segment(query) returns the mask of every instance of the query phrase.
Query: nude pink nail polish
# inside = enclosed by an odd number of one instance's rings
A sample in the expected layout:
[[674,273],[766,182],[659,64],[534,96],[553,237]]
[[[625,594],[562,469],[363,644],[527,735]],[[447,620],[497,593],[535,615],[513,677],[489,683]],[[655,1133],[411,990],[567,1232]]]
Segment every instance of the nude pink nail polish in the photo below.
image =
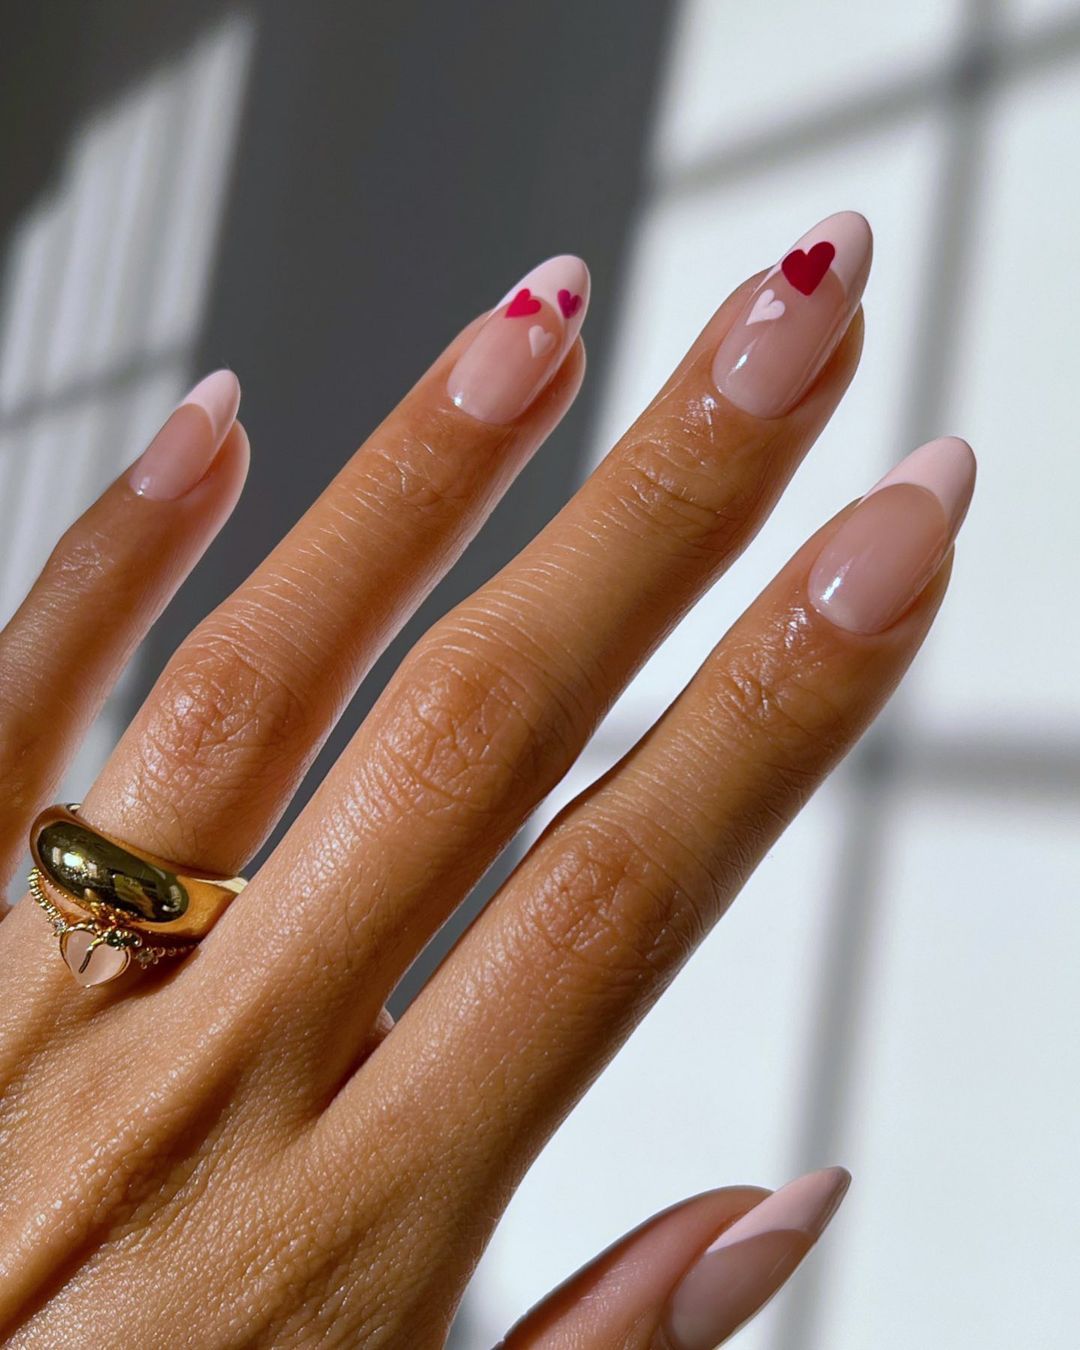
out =
[[571,254],[551,258],[526,275],[498,304],[455,365],[448,379],[448,395],[462,411],[483,422],[510,423],[523,413],[555,374],[580,331],[589,300],[589,273],[583,261]]
[[[127,474],[129,485],[139,495],[156,500],[173,500],[185,494],[204,476],[236,419],[240,398],[240,384],[232,371],[223,369],[210,374],[194,386]],[[195,416],[182,415],[187,410],[194,410]]]
[[240,387],[237,377],[231,370],[221,369],[206,376],[194,386],[179,406],[191,405],[201,407],[209,419],[215,444],[220,445],[236,417],[240,401]]
[[840,212],[825,219],[803,236],[753,291],[738,319],[720,344],[713,364],[713,378],[720,392],[743,411],[765,419],[779,417],[796,405],[819,373],[847,329],[861,299],[872,259],[872,234],[865,218],[854,212]]
[[850,1184],[850,1176],[843,1168],[830,1168],[802,1176],[767,1197],[726,1229],[695,1263],[672,1292],[662,1318],[665,1333],[675,1350],[712,1350],[738,1330],[766,1304],[799,1265],[835,1214]]
[[975,484],[976,464],[970,445],[957,437],[944,437],[927,443],[910,454],[872,487],[823,548],[808,577],[808,594],[813,607],[829,621],[848,631],[869,634],[880,633],[895,623],[912,604],[940,566],[965,518]]

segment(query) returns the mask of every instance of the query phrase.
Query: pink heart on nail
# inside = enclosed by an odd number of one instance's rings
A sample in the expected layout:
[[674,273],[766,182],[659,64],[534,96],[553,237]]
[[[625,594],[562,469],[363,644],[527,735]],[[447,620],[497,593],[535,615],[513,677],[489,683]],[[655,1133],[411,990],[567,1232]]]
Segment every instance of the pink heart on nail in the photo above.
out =
[[582,296],[576,293],[572,294],[568,289],[563,288],[558,291],[557,298],[562,313],[565,318],[569,318],[578,312],[582,303]]
[[547,352],[555,344],[555,336],[539,325],[532,325],[527,333],[531,352],[534,358]]
[[776,298],[774,290],[767,288],[760,293],[754,304],[746,321],[747,325],[761,322],[772,321],[782,317],[786,311],[786,307],[783,301]]
[[533,296],[529,288],[522,288],[516,294],[507,307],[505,317],[510,318],[526,316],[540,312],[541,302]]

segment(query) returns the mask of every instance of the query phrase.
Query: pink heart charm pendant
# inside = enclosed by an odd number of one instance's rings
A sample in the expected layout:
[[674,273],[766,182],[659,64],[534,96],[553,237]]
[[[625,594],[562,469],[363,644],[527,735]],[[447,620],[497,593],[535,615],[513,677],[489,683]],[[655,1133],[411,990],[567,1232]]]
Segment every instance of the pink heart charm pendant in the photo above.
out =
[[111,944],[100,934],[89,928],[74,927],[65,931],[60,938],[60,951],[74,978],[81,986],[86,987],[105,983],[119,977],[127,968],[131,959],[129,946]]

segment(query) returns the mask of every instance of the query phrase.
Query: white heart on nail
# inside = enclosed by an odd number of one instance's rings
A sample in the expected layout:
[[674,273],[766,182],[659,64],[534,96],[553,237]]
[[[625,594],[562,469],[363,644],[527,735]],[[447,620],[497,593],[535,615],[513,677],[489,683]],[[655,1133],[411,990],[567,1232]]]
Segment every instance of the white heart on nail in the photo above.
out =
[[534,357],[538,357],[548,351],[555,343],[555,335],[549,332],[539,325],[532,325],[528,331],[528,338],[531,352]]
[[775,297],[775,292],[770,288],[766,288],[758,297],[746,321],[747,325],[759,322],[775,320],[783,316],[786,309],[785,303]]

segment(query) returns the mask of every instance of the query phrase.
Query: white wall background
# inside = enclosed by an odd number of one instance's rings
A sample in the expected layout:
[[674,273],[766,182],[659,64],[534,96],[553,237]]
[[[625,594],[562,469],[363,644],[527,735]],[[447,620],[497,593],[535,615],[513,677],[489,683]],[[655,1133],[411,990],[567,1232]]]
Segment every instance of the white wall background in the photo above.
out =
[[[236,14],[80,127],[50,196],[36,203],[20,223],[3,260],[0,319],[0,498],[10,523],[0,534],[0,624],[8,622],[63,530],[143,448],[192,381],[192,354],[200,334],[221,214],[229,181],[253,32],[250,20]],[[122,678],[68,771],[62,797],[78,797],[120,735],[125,686]],[[25,877],[15,878],[12,902],[24,892]]]
[[1071,166],[1080,124],[1080,5],[1063,0],[1021,2],[774,0],[753,6],[683,0],[653,147],[654,180],[622,298],[621,338],[594,439],[597,458],[640,409],[721,298],[747,274],[774,261],[815,219],[844,208],[863,210],[876,230],[876,261],[865,299],[868,341],[855,387],[748,554],[696,609],[629,690],[548,813],[608,765],[657,714],[741,609],[811,531],[923,438],[954,431],[973,441],[981,476],[938,625],[885,718],[777,845],[734,907],[537,1162],[510,1207],[470,1291],[468,1345],[490,1345],[530,1303],[646,1214],[698,1190],[740,1180],[775,1186],[804,1168],[842,1161],[855,1173],[852,1191],[821,1250],[738,1343],[747,1350],[921,1350],[925,1347],[1073,1350],[1078,1343],[1074,1266],[1080,1247],[1080,1176],[1075,1123],[1080,1101],[1080,830],[1080,655],[1079,440],[1075,426],[1080,182]]

